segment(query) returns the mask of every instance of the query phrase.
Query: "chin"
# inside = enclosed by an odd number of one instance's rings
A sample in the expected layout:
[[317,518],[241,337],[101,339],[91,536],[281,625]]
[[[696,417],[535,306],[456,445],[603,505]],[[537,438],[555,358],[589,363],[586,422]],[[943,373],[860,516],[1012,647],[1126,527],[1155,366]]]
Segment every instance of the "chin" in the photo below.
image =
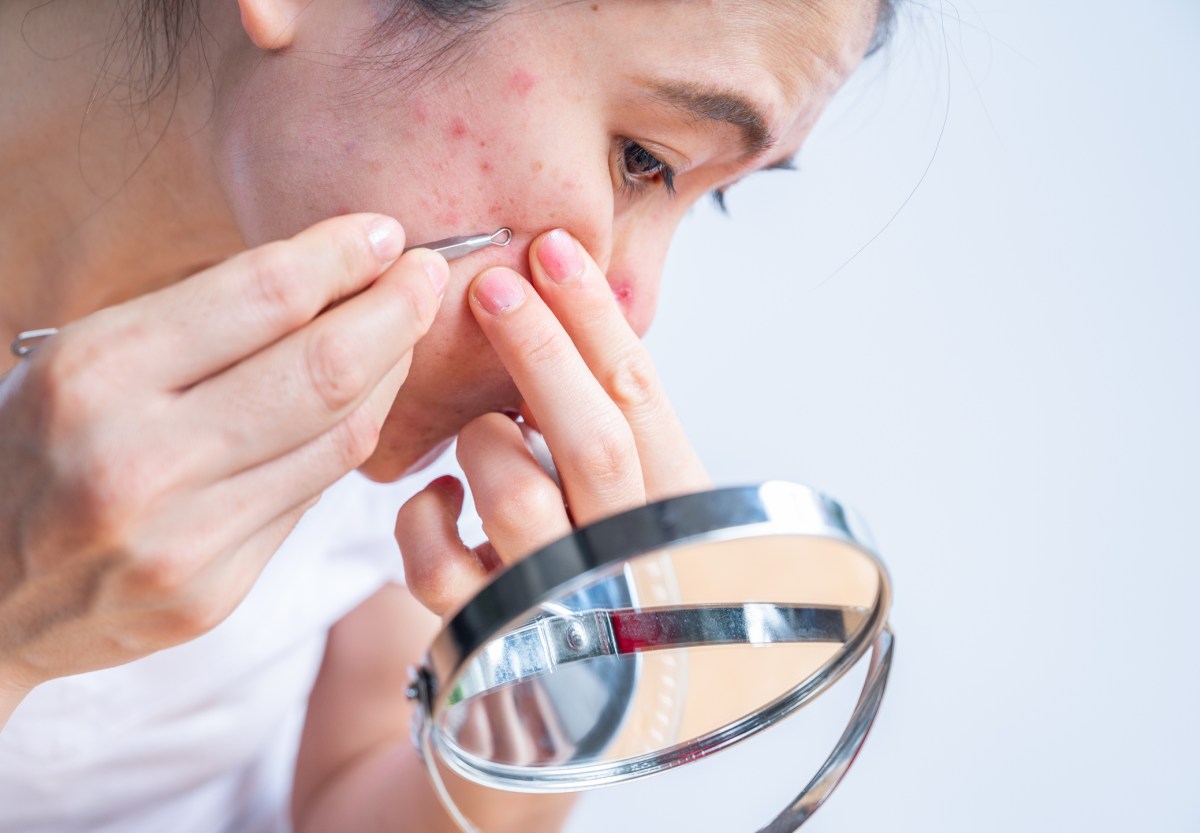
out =
[[382,441],[375,453],[357,470],[373,482],[390,483],[419,472],[433,464],[447,449],[453,441],[454,435],[431,443],[425,443],[421,448],[404,448],[384,447]]

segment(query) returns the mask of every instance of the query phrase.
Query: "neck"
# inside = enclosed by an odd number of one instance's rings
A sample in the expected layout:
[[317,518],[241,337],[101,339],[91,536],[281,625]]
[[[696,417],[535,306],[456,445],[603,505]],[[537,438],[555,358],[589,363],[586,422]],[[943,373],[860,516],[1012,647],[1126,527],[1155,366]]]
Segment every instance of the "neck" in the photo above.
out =
[[0,193],[7,196],[0,207],[0,347],[21,330],[62,324],[168,284],[244,248],[209,151],[213,137],[208,127],[213,85],[194,44],[163,91],[150,99],[139,93],[134,33],[113,32],[114,21],[121,21],[120,0],[0,1],[0,123],[16,127],[0,134]]

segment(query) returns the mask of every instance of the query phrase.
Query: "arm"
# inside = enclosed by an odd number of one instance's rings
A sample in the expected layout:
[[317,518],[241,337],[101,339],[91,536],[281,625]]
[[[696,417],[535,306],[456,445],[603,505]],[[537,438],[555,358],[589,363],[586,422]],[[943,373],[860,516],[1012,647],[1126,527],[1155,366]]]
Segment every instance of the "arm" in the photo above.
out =
[[[386,586],[338,623],[331,632],[322,667],[312,694],[297,765],[292,808],[296,833],[444,833],[457,833],[457,829],[442,809],[409,736],[413,707],[407,700],[408,667],[418,661],[436,632],[440,621],[399,585]],[[468,784],[443,770],[447,786],[467,817],[488,833],[550,833],[560,830],[573,802],[570,796],[534,796],[499,792]]]

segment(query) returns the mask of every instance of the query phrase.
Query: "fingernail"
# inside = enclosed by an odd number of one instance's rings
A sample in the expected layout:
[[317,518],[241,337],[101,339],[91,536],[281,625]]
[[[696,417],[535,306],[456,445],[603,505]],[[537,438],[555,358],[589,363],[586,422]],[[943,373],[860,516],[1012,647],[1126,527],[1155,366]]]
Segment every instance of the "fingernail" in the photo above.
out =
[[403,229],[399,222],[393,218],[385,216],[379,216],[370,222],[368,229],[368,240],[375,254],[380,261],[387,262],[394,261],[403,252],[404,238]]
[[462,484],[457,478],[452,475],[444,475],[435,479],[428,484],[430,488],[437,489],[456,497],[460,496],[464,493],[464,488]]
[[439,298],[444,294],[448,279],[448,264],[444,257],[434,251],[425,250],[421,251],[422,267]]
[[578,244],[563,229],[556,229],[544,237],[538,248],[538,258],[548,277],[558,283],[564,283],[579,277],[583,273],[584,265]]
[[514,273],[504,268],[496,268],[486,272],[476,285],[475,294],[483,308],[494,315],[498,315],[518,306],[522,303],[525,297],[524,289]]

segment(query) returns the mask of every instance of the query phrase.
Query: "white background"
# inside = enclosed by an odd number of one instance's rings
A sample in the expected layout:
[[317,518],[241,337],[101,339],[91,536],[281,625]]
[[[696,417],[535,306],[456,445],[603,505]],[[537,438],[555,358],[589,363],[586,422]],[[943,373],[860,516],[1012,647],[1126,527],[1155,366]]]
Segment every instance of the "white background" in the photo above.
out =
[[[681,231],[670,257],[658,320],[648,340],[679,410],[719,484],[783,477],[820,487],[856,508],[868,521],[896,582],[897,661],[881,717],[854,770],[805,831],[1200,831],[1200,655],[1193,635],[1199,574],[1200,322],[1200,5],[1190,0],[1131,2],[980,0],[960,7],[906,6],[896,41],[840,97],[800,156],[801,172],[760,174],[730,193],[731,219],[699,209]],[[810,751],[836,737],[853,693],[816,704],[824,713],[695,767],[586,799],[571,830],[754,831],[806,781],[820,756]]]

